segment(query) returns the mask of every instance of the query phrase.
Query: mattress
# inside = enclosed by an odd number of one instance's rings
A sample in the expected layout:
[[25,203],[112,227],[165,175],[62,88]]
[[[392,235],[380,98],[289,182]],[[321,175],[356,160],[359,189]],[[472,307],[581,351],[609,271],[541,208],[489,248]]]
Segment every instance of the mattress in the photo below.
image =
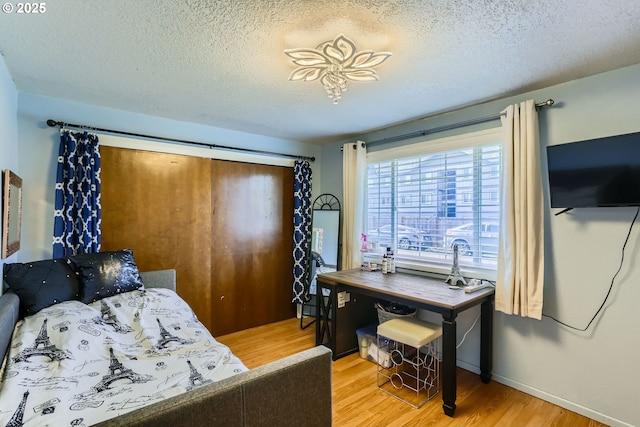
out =
[[16,324],[8,354],[1,369],[0,394],[0,424],[32,426],[80,426],[93,424],[247,370],[243,363],[224,345],[218,342],[198,320],[188,304],[171,290],[154,288],[131,291],[99,300],[87,305],[77,301],[69,301],[51,306],[21,320]]

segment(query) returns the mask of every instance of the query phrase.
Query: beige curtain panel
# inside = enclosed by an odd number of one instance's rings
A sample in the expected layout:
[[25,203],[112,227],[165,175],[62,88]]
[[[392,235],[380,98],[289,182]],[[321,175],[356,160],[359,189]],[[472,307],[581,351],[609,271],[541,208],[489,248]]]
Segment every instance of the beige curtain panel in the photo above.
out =
[[533,99],[518,104],[511,105],[504,110],[501,118],[505,136],[503,154],[501,222],[495,302],[496,310],[509,314],[515,314],[541,320],[543,303],[544,263],[544,220],[538,121],[536,108]]
[[343,145],[343,211],[342,256],[341,269],[349,269],[361,267],[362,262],[362,255],[360,251],[360,242],[361,234],[365,233],[366,193],[367,175],[366,146],[363,142],[349,143]]

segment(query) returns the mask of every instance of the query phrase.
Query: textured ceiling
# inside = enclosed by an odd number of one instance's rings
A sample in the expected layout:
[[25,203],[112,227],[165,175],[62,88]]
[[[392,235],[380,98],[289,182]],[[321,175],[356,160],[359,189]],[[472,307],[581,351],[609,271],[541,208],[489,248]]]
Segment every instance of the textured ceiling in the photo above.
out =
[[[59,0],[46,3],[46,12],[39,15],[4,13],[0,14],[0,50],[18,90],[135,112],[293,140],[320,143],[331,142],[385,126],[539,88],[640,62],[640,1],[636,0],[395,0],[136,0]],[[292,48],[313,47],[342,33],[354,41],[358,50],[390,51],[394,55],[377,69],[379,82],[352,82],[339,105],[332,105],[319,82],[289,82],[288,77],[295,66],[282,51]]]

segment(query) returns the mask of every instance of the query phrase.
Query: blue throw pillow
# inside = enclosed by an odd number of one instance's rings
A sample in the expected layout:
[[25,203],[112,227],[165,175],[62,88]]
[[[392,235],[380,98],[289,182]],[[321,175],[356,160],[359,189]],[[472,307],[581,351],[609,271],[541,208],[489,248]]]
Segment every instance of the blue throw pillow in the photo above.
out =
[[17,263],[5,264],[3,270],[3,277],[9,288],[19,296],[21,315],[26,316],[33,315],[42,309],[61,302],[79,299],[80,286],[77,276],[64,259],[53,259],[23,263]]
[[76,272],[80,281],[80,301],[87,304],[109,296],[144,288],[137,266],[134,260],[132,250],[126,248],[125,250],[76,255],[68,258],[69,263]]

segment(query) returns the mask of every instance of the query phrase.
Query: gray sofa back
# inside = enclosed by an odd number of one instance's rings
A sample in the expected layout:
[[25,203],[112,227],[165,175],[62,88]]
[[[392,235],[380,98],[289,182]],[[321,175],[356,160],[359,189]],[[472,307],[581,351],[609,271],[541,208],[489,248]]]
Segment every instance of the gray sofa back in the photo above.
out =
[[150,288],[164,288],[173,290],[175,293],[176,289],[176,271],[173,269],[167,269],[165,270],[157,270],[153,271],[141,272],[140,273],[144,286]]
[[15,293],[9,292],[0,296],[0,331],[3,331],[0,334],[0,364],[1,366],[9,346],[12,336],[12,332],[19,317],[19,298]]
[[331,366],[331,351],[323,345],[313,348],[223,380],[139,409],[96,425],[100,427],[128,426],[133,427],[218,426],[243,427],[247,426],[282,427],[321,427],[332,426]]

